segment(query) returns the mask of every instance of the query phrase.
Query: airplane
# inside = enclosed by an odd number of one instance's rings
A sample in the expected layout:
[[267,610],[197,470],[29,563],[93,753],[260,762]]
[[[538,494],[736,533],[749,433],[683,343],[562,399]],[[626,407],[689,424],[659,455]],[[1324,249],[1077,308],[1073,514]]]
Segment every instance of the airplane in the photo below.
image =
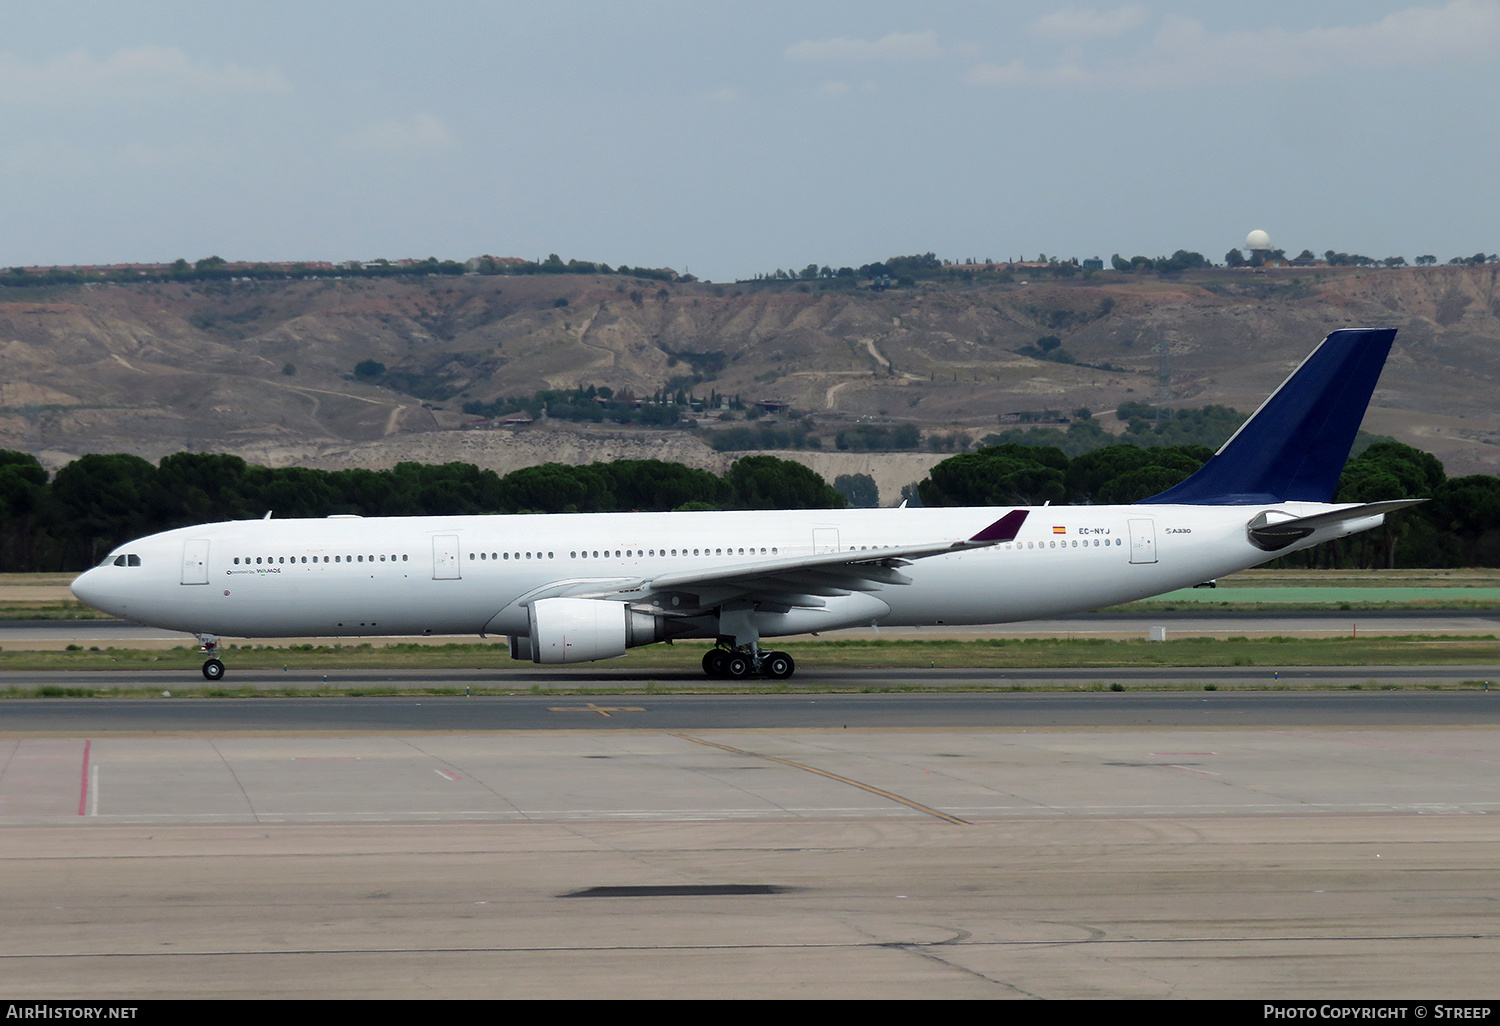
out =
[[762,649],[760,640],[861,626],[940,626],[1000,623],[1064,615],[1144,598],[1209,581],[1301,549],[1380,526],[1386,515],[1421,499],[1335,505],[1333,493],[1396,333],[1388,329],[1340,329],[1330,333],[1213,457],[1184,482],[1130,505],[502,515],[250,520],[174,529],[125,544],[73,581],[72,593],[97,610],[142,624],[194,633],[207,657],[201,672],[211,682],[223,677],[218,638],[506,635],[511,658],[553,666],[619,657],[630,648],[675,639],[711,640],[702,668],[711,677],[788,679],[796,668],[790,654]]

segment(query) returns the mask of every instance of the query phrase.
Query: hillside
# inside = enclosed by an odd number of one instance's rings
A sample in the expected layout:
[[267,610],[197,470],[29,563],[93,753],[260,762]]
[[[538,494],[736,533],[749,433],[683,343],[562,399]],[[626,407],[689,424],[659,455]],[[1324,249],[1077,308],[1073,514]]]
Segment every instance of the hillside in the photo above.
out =
[[[728,460],[680,431],[568,430],[555,423],[518,430],[463,431],[462,403],[591,384],[648,395],[665,386],[788,402],[831,432],[864,419],[913,421],[928,431],[989,434],[1004,414],[1087,407],[1102,415],[1127,399],[1191,406],[1220,403],[1251,411],[1329,330],[1348,325],[1393,324],[1401,332],[1365,427],[1439,454],[1451,475],[1496,471],[1500,421],[1494,398],[1500,371],[1500,265],[1399,269],[1211,270],[1171,279],[1106,272],[1085,280],[824,290],[817,283],[718,285],[570,275],[82,286],[0,289],[0,446],[34,452],[53,468],[84,452],[125,451],[153,458],[185,448],[235,452],[260,463],[385,466],[402,459],[465,459],[504,471],[543,458],[578,460],[649,454],[716,469]],[[879,470],[886,499],[936,458],[909,454],[899,460],[826,452],[808,457],[825,474]],[[1068,365],[1016,353],[1050,335],[1078,362]],[[383,363],[385,374],[366,381],[353,372],[363,360]]]

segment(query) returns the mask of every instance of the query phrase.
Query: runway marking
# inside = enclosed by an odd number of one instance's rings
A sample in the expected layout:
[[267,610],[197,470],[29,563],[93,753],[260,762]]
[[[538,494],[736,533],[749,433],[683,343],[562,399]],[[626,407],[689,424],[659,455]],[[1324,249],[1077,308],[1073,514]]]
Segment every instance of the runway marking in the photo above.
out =
[[442,769],[435,768],[434,772],[443,777],[451,781],[457,781],[462,779],[462,777],[455,773]]
[[79,805],[78,816],[85,816],[87,812],[87,806],[89,794],[89,786],[90,772],[89,761],[91,746],[91,740],[86,738],[83,750]]
[[1174,769],[1206,776],[1218,776],[1218,774],[1212,772],[1178,764],[1168,764],[1166,767]]
[[644,712],[644,707],[601,707],[591,702],[584,706],[562,707],[549,707],[548,712],[593,712],[610,719],[612,713],[625,712]]
[[971,825],[968,821],[868,784],[814,767],[781,758],[748,751],[682,734],[673,734],[673,736],[742,756],[757,758],[816,774],[863,790],[956,825]]

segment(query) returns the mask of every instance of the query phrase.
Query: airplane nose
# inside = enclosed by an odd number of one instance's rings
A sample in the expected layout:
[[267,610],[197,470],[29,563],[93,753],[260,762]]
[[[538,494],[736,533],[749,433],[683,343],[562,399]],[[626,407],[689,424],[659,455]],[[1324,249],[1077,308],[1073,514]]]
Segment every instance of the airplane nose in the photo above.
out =
[[94,568],[83,573],[71,583],[70,589],[76,598],[94,608],[106,612],[115,612],[110,607],[112,590],[103,578],[104,568]]

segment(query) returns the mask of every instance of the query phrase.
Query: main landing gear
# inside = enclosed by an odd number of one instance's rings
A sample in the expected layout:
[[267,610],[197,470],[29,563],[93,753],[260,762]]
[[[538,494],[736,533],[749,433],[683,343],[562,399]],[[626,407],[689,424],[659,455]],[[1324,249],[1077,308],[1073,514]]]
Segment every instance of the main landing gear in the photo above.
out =
[[711,677],[731,679],[744,679],[751,676],[764,676],[771,679],[782,680],[789,678],[795,672],[795,660],[786,652],[762,652],[756,645],[748,648],[716,648],[705,653],[702,663],[705,674]]
[[209,682],[218,682],[225,674],[225,665],[216,657],[217,645],[217,639],[214,635],[198,634],[197,636],[200,643],[200,651],[204,652],[208,657],[202,666],[203,675]]

